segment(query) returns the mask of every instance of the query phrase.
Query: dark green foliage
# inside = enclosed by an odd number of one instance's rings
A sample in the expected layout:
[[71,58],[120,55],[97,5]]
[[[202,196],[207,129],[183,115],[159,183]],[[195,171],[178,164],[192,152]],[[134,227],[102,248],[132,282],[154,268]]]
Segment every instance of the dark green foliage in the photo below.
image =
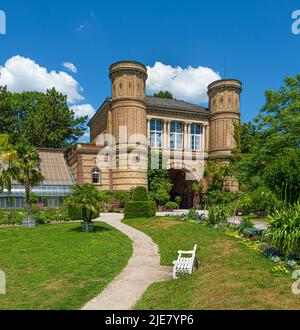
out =
[[14,144],[24,140],[37,147],[54,148],[67,148],[75,142],[84,134],[85,129],[84,124],[88,117],[82,117],[75,120],[74,113],[69,107],[67,101],[67,97],[58,92],[53,88],[46,93],[32,92],[12,93],[8,91],[6,87],[0,87],[0,134],[5,133],[10,135]]
[[133,192],[132,201],[148,201],[148,193],[146,188],[144,187],[136,187]]
[[284,84],[279,90],[268,90],[265,94],[266,101],[259,115],[255,118],[254,123],[244,124],[241,125],[241,147],[240,154],[233,159],[232,170],[235,176],[239,181],[243,190],[250,193],[261,187],[266,187],[280,200],[287,204],[292,204],[298,200],[300,193],[300,152],[299,148],[300,144],[300,76],[299,74],[294,77],[289,77],[284,80]]
[[[68,209],[68,214],[69,218],[73,221],[80,220],[82,219],[82,209],[76,208],[70,206]],[[99,217],[100,210],[98,209],[99,210],[95,210],[93,214],[93,219]]]
[[155,93],[153,96],[155,97],[167,99],[173,99],[173,96],[171,92],[167,91],[160,91],[159,93]]
[[127,201],[129,201],[130,197],[130,193],[123,191],[118,191],[114,193],[115,200],[118,202],[120,207],[123,208],[124,208]]
[[244,218],[238,228],[239,233],[243,233],[244,230],[250,228],[250,229],[254,229],[254,225],[252,221],[251,220],[251,216],[245,219]]
[[103,193],[100,193],[94,185],[90,184],[85,184],[81,186],[76,184],[71,195],[66,200],[68,207],[81,209],[82,215],[81,219],[86,222],[91,222],[97,212],[99,216],[99,209],[106,201],[107,194],[104,194],[105,198],[103,197]]
[[167,202],[165,206],[166,210],[170,210],[168,211],[172,210],[173,212],[173,210],[177,209],[178,206],[177,203],[173,202]]
[[265,236],[266,241],[279,250],[283,255],[287,256],[290,254],[294,254],[298,258],[300,258],[300,201],[293,206],[289,207],[285,209],[280,211],[276,210],[269,218],[269,226],[267,232]]
[[213,205],[215,206],[210,207],[209,211],[208,222],[210,225],[214,225],[219,224],[223,222],[227,222],[231,214],[230,213],[230,209],[225,205]]
[[130,201],[126,203],[125,210],[125,219],[137,218],[142,217],[150,218],[156,215],[156,211],[157,207],[155,202],[153,201]]

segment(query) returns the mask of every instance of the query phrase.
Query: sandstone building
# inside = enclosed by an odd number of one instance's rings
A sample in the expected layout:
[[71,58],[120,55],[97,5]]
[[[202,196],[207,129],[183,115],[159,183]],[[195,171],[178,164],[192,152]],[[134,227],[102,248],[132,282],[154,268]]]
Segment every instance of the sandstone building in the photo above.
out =
[[[191,206],[192,198],[192,182],[201,180],[203,176],[203,170],[209,158],[216,157],[228,158],[235,147],[234,130],[234,122],[240,120],[240,97],[242,90],[242,85],[240,81],[232,79],[220,80],[208,85],[209,104],[208,108],[178,100],[172,100],[146,96],[147,68],[142,64],[130,61],[124,61],[113,64],[110,68],[110,77],[112,85],[112,96],[106,99],[89,124],[92,141],[88,144],[79,143],[69,156],[68,161],[74,175],[79,184],[88,183],[94,183],[101,190],[109,189],[115,191],[130,191],[133,187],[142,185],[148,188],[147,167],[144,163],[149,145],[152,150],[160,151],[167,157],[166,167],[174,184],[173,195],[181,195],[183,199],[183,206]],[[102,159],[99,164],[99,152]]]

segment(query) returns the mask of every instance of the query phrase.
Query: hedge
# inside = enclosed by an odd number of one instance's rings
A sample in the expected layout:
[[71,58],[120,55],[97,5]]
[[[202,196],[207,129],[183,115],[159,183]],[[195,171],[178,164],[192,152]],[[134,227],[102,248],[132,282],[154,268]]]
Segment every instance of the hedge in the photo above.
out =
[[156,214],[157,206],[155,202],[153,201],[130,201],[126,203],[125,210],[125,219],[137,218],[142,217],[150,218],[155,216]]
[[136,187],[133,192],[132,201],[148,201],[148,193],[146,188],[144,187]]

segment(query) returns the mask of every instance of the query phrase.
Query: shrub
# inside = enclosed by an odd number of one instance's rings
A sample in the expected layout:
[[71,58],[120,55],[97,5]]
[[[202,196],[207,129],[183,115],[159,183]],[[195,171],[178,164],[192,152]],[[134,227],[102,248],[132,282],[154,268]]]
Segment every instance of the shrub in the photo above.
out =
[[179,209],[182,201],[182,197],[180,196],[176,196],[175,201],[177,204],[178,209]]
[[241,223],[238,228],[240,233],[244,231],[246,229],[251,228],[249,229],[254,229],[254,225],[253,222],[252,222],[250,217],[248,217],[244,219],[241,222]]
[[229,208],[225,205],[216,205],[211,207],[210,207],[209,211],[208,222],[209,224],[214,225],[219,224],[223,222],[227,222],[228,218],[229,216],[230,218],[230,212]]
[[173,202],[167,202],[165,206],[166,210],[171,211],[175,210],[175,208],[176,210],[178,206],[177,203]]
[[130,198],[130,194],[127,192],[122,191],[118,191],[116,192],[115,192],[114,196],[116,200],[119,204],[120,207],[123,208],[124,208],[126,203]]
[[293,206],[287,208],[284,210],[278,211],[278,210],[268,217],[269,221],[269,226],[266,233],[265,238],[267,242],[279,250],[283,255],[287,256],[290,254],[294,254],[298,258],[300,258],[300,201]]
[[236,210],[240,212],[250,212],[254,207],[252,197],[247,194],[243,195],[236,201]]
[[146,188],[144,187],[136,187],[133,192],[132,201],[148,201],[148,193]]
[[204,219],[204,215],[198,213],[196,210],[192,209],[190,210],[189,211],[187,215],[188,220],[192,220],[195,221],[200,222]]
[[[82,219],[82,209],[69,206],[68,211],[68,215],[69,219],[73,221],[80,220]],[[98,209],[99,210],[95,210],[93,214],[93,219],[95,219],[99,217],[100,210]]]
[[125,219],[137,218],[142,217],[150,218],[156,215],[156,211],[157,207],[155,202],[153,201],[130,201],[126,203],[125,210],[125,216],[124,214]]
[[22,224],[22,218],[26,218],[26,214],[21,212],[18,212],[14,210],[12,211],[6,211],[0,212],[0,225],[18,225]]

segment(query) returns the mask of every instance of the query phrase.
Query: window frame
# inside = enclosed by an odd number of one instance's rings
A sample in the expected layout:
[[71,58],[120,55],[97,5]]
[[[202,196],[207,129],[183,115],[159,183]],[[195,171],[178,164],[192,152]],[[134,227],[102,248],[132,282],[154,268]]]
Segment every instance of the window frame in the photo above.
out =
[[[203,147],[202,146],[203,126],[200,124],[194,123],[192,124],[191,125],[191,132],[190,136],[191,148],[192,151],[202,151]],[[197,130],[194,130],[193,132],[193,127],[197,127],[197,125],[200,129],[199,133],[197,133]],[[199,147],[197,147],[197,139],[199,139]]]
[[[96,167],[92,169],[91,174],[92,184],[97,185],[101,185],[101,170],[97,167]],[[97,175],[98,177],[98,179],[96,183],[94,179],[96,177],[93,175]]]
[[[150,146],[153,148],[157,148],[161,149],[162,148],[163,140],[163,124],[162,120],[157,119],[153,119],[151,120],[150,121]],[[161,126],[161,130],[158,129],[158,124],[159,122]],[[152,125],[154,122],[154,130],[152,129]],[[151,138],[154,137],[154,140]]]
[[[183,136],[184,138],[183,129],[183,122],[173,121],[170,124],[170,149],[173,150],[183,150]],[[180,132],[178,132],[178,128],[180,127]],[[174,132],[173,129],[172,124],[173,126],[174,124]],[[174,138],[174,141],[172,141],[172,138]],[[174,144],[174,145],[171,144],[175,143]]]

